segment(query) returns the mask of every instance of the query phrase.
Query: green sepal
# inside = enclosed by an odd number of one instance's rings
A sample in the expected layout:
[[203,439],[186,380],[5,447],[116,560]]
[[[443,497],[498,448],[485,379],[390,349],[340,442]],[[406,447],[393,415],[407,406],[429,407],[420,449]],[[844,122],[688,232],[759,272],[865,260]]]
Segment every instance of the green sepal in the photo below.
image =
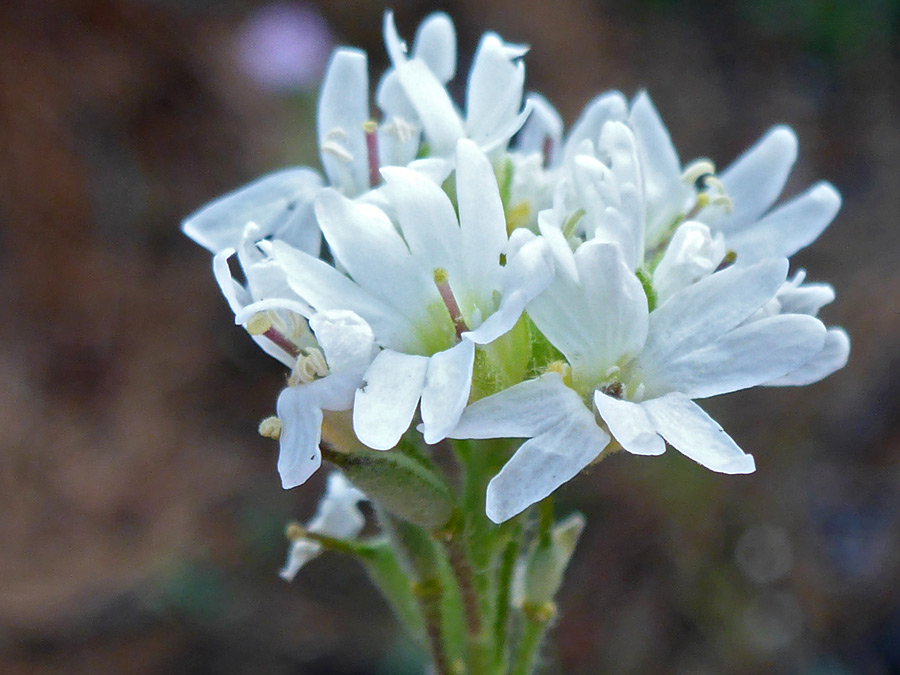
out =
[[356,450],[348,454],[338,452],[323,445],[322,449],[324,459],[338,466],[352,483],[365,493],[370,500],[395,516],[431,531],[441,528],[449,522],[455,505],[451,491],[443,479],[420,462],[400,452],[390,451]]
[[562,584],[564,574],[572,557],[579,537],[586,523],[585,515],[576,512],[554,525],[535,542],[526,560],[515,592],[517,605],[521,607],[542,607],[552,602]]

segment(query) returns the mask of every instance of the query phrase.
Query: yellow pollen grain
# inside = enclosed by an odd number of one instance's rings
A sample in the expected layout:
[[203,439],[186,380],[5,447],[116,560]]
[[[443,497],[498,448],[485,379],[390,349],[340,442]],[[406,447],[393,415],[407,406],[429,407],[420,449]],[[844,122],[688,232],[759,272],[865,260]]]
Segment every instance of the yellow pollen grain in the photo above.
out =
[[306,536],[306,531],[303,526],[296,522],[290,522],[285,529],[285,535],[288,540],[292,542],[298,541]]
[[271,321],[265,312],[258,312],[249,319],[245,325],[247,332],[251,335],[262,335],[272,327],[272,323]]
[[282,430],[282,422],[277,416],[271,416],[264,419],[259,423],[258,432],[261,436],[275,440],[279,440]]

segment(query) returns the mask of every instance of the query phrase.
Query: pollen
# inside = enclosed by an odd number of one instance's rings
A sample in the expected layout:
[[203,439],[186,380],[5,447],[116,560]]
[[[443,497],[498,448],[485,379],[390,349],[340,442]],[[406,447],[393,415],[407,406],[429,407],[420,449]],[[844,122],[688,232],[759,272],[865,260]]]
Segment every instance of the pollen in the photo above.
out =
[[568,363],[562,360],[557,360],[548,364],[545,369],[545,373],[556,373],[560,375],[565,385],[571,387],[572,383],[571,367]]
[[282,421],[276,416],[271,416],[264,419],[259,423],[258,430],[259,435],[274,440],[279,440],[282,430]]
[[249,334],[254,336],[263,335],[273,326],[271,320],[266,312],[259,312],[250,317],[250,318],[245,325],[245,328]]
[[297,386],[301,384],[305,384],[324,377],[328,374],[328,368],[326,360],[323,353],[319,349],[310,347],[305,349],[298,355],[297,360],[288,379],[288,386]]
[[292,542],[295,542],[306,537],[307,533],[305,528],[299,522],[290,522],[285,529],[285,535],[288,540]]

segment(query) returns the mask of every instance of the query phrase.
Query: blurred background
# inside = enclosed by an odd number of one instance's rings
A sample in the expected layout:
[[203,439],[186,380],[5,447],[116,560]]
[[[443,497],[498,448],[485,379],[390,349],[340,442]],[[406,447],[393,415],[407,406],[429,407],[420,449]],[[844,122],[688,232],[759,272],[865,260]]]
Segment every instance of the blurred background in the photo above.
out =
[[[374,74],[386,65],[380,33],[383,3],[365,0],[258,2],[247,0],[4,0],[0,5],[0,291],[5,309],[0,344],[0,673],[220,673],[399,674],[421,672],[421,655],[408,645],[360,567],[334,555],[315,560],[289,586],[276,576],[286,550],[284,523],[309,517],[321,491],[324,471],[303,488],[282,492],[275,469],[276,446],[255,434],[257,421],[271,412],[284,375],[237,327],[212,278],[209,254],[179,234],[179,219],[203,203],[269,170],[291,164],[319,165],[313,137],[317,85],[331,46],[347,43],[367,48]],[[394,1],[401,34],[411,37],[419,20],[435,9],[448,10],[458,25],[462,74],[484,29],[530,45],[527,86],[552,100],[570,124],[587,101],[601,90],[650,91],[684,160],[708,155],[723,167],[775,122],[791,124],[800,138],[800,157],[786,192],[792,194],[823,177],[844,194],[844,209],[819,241],[793,259],[813,280],[833,282],[839,297],[823,318],[846,327],[854,340],[850,366],[822,383],[797,390],[757,389],[709,402],[706,407],[757,460],[758,472],[746,478],[711,474],[673,451],[657,460],[617,455],[560,491],[560,511],[583,509],[590,517],[561,597],[561,616],[544,657],[547,673],[714,673],[886,674],[900,672],[900,240],[897,229],[900,164],[900,2],[896,0],[554,0]]]

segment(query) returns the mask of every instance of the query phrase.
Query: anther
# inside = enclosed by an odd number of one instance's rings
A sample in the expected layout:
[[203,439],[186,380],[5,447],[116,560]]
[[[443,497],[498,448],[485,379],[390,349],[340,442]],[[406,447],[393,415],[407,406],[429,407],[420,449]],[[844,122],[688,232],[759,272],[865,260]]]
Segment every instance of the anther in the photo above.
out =
[[433,276],[434,282],[445,305],[449,313],[454,326],[457,338],[460,339],[463,333],[469,330],[462,315],[462,313],[450,287],[448,280],[448,274],[446,270],[442,268],[436,268],[433,272]]
[[550,362],[546,367],[545,372],[548,373],[553,372],[559,374],[562,378],[564,384],[570,387],[572,383],[571,370],[569,364],[561,360]]
[[306,537],[307,533],[305,528],[300,524],[296,522],[290,522],[285,529],[285,535],[288,540],[292,542],[295,542]]
[[721,271],[733,265],[737,258],[737,253],[733,250],[728,250],[722,260],[716,268],[715,272]]
[[279,440],[282,430],[282,421],[276,416],[271,416],[264,419],[259,423],[258,430],[259,435],[274,440]]
[[615,381],[602,387],[601,390],[604,394],[616,399],[622,399],[624,395],[624,388],[622,382]]
[[[709,159],[701,158],[693,162],[686,167],[681,175],[681,179],[684,183],[696,185],[698,181],[704,180],[708,176],[714,176],[716,172],[715,165]],[[698,186],[699,190],[704,188]]]
[[297,386],[301,384],[305,384],[321,378],[328,374],[328,368],[327,363],[323,354],[319,349],[311,347],[302,350],[298,356],[291,374],[288,379],[288,386]]
[[321,151],[331,155],[344,162],[351,162],[354,156],[346,149],[347,134],[342,128],[334,128],[325,135],[325,139],[321,144]]
[[264,336],[277,346],[293,357],[297,357],[300,353],[298,347],[288,338],[281,332],[273,326],[271,318],[266,312],[258,312],[251,317],[245,324],[245,328],[250,335],[255,336]]
[[270,318],[266,312],[259,312],[250,317],[250,319],[245,323],[245,328],[248,333],[253,336],[262,335],[273,326]]
[[369,180],[370,187],[375,187],[379,181],[379,168],[380,164],[379,159],[377,132],[378,126],[374,120],[369,120],[362,124],[365,134],[368,160]]

